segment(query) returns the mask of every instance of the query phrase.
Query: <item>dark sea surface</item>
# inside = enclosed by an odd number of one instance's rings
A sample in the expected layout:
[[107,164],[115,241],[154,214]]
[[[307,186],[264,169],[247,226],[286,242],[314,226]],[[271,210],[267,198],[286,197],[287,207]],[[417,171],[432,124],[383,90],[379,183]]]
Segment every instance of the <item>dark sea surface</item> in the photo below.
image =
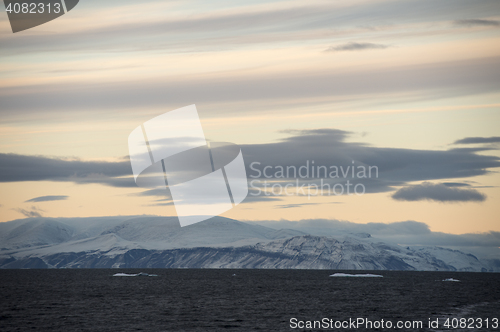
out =
[[[500,274],[447,272],[343,271],[350,274],[368,273],[381,274],[384,278],[333,278],[328,275],[341,271],[309,270],[234,270],[156,269],[152,270],[110,269],[74,270],[0,270],[0,331],[268,331],[317,331],[322,329],[291,329],[289,320],[295,317],[299,321],[313,321],[325,318],[340,322],[362,318],[374,321],[423,321],[423,329],[378,329],[361,326],[355,331],[500,331],[492,326],[495,318],[500,318]],[[482,319],[483,328],[479,328],[479,319],[466,328],[444,328],[445,319],[467,318]],[[135,273],[142,272],[159,275],[155,277],[112,277],[117,272]],[[427,328],[429,319],[439,321],[440,328]],[[447,278],[456,278],[461,282],[442,282]],[[353,329],[333,329],[332,331],[352,331]],[[485,328],[487,318],[489,327]]]

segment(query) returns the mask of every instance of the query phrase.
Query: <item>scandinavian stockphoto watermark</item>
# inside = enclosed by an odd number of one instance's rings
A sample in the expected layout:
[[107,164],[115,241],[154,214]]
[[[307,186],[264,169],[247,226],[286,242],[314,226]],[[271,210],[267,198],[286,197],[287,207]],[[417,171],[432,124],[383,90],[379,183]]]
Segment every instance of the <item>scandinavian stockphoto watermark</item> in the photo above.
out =
[[195,105],[191,105],[165,113],[147,121],[133,130],[129,136],[128,141],[130,160],[135,181],[138,186],[150,189],[165,191],[166,196],[168,189],[179,219],[180,225],[185,226],[199,222],[221,214],[242,202],[248,194],[248,182],[242,152],[237,145],[230,143],[207,143]]
[[363,195],[367,191],[363,180],[379,178],[378,167],[361,164],[351,161],[351,165],[316,165],[314,160],[306,160],[305,163],[299,166],[293,165],[269,165],[263,166],[262,162],[252,162],[250,165],[250,185],[251,191],[250,195],[255,196],[306,196],[310,199],[311,196],[320,196]]
[[35,27],[53,20],[67,13],[71,10],[78,4],[79,0],[4,0],[4,4],[13,33],[19,32],[25,30]]
[[363,317],[354,318],[350,318],[342,320],[338,320],[326,317],[319,320],[301,320],[294,317],[289,320],[289,328],[294,329],[336,330],[367,330],[369,331],[382,329],[405,330],[437,329],[444,330],[473,330],[477,329],[496,330],[500,327],[499,318],[463,317],[452,318],[448,317],[444,318],[429,318],[422,320],[402,320],[380,319],[371,319]]

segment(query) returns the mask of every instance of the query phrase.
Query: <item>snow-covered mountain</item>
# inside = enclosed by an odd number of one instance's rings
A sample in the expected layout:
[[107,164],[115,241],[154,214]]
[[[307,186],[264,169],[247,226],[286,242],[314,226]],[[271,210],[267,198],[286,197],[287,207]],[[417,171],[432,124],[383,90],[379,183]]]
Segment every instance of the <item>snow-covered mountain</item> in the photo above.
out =
[[382,242],[365,233],[348,234],[343,232],[333,236],[314,236],[297,230],[272,228],[219,217],[181,228],[176,218],[170,217],[137,216],[126,217],[63,219],[33,218],[0,223],[0,268],[124,268],[128,267],[181,268],[258,268],[386,270],[471,271],[499,271],[499,262],[481,262],[475,256],[455,250],[435,247],[412,249]]

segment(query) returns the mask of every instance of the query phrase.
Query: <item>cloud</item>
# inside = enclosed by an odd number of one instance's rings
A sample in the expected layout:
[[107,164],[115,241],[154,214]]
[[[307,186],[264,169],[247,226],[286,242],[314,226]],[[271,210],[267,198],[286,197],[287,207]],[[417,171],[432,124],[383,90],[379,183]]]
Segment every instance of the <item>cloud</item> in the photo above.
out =
[[462,20],[457,20],[453,22],[457,25],[468,26],[472,27],[473,26],[500,26],[500,21],[495,20],[479,19],[464,19]]
[[270,221],[264,220],[252,222],[278,229],[284,228],[305,230],[315,235],[327,229],[325,236],[332,236],[329,234],[352,233],[368,233],[372,235],[384,235],[388,236],[397,235],[411,235],[424,236],[431,234],[430,228],[424,223],[413,221],[408,221],[389,223],[374,223],[360,224],[347,221],[331,219],[305,219],[297,221],[282,220],[276,221]]
[[[386,1],[345,3],[314,1],[306,4],[285,2],[260,5],[236,4],[229,9],[216,5],[203,4],[202,9],[186,16],[183,11],[151,20],[137,13],[137,7],[115,3],[104,22],[98,18],[87,23],[84,7],[74,13],[82,13],[77,24],[73,23],[67,30],[56,33],[39,33],[13,37],[9,34],[0,35],[0,54],[21,58],[5,75],[16,69],[26,70],[26,78],[32,68],[24,63],[20,54],[39,55],[42,62],[47,51],[58,55],[60,66],[76,72],[68,77],[88,76],[85,60],[81,60],[83,66],[76,65],[70,55],[76,52],[91,54],[98,52],[129,55],[139,51],[146,56],[166,52],[190,54],[194,52],[231,52],[249,44],[271,44],[296,42],[299,46],[305,41],[311,44],[311,38],[322,45],[326,39],[341,40],[360,32],[369,41],[366,25],[384,27],[373,30],[380,41],[380,34],[388,33],[387,40],[395,35],[428,33],[428,23],[448,22],[457,17],[485,17],[497,7],[497,0],[476,2],[445,0],[436,6],[429,0],[412,0],[402,2]],[[97,113],[88,114],[92,109],[111,114],[118,110],[125,113],[157,107],[161,108],[191,104],[195,95],[197,104],[221,103],[238,101],[247,107],[232,107],[231,112],[235,109],[256,111],[247,101],[269,106],[268,100],[290,103],[316,98],[332,98],[346,95],[373,99],[373,95],[412,92],[422,97],[422,91],[432,91],[432,99],[453,95],[496,92],[500,65],[490,59],[476,59],[462,62],[450,62],[364,70],[355,69],[342,73],[337,70],[296,70],[270,76],[268,72],[244,74],[248,71],[234,71],[230,74],[164,76],[157,79],[111,81],[93,79],[76,81],[72,79],[36,84],[27,80],[13,86],[0,88],[2,104],[0,115],[4,123],[17,120],[58,118],[61,113],[79,114],[94,119]],[[94,17],[103,2],[89,0],[88,9]],[[408,31],[408,23],[422,23],[423,31]],[[109,70],[109,65],[104,61],[101,70]],[[154,8],[155,3],[150,3],[146,8]],[[98,71],[93,65],[88,69]]]
[[132,175],[130,161],[110,162],[87,161],[58,158],[51,158],[43,156],[29,156],[25,155],[0,153],[0,182],[39,181],[67,181],[81,184],[92,183],[100,183],[117,187],[136,187],[133,178],[123,177]]
[[[337,70],[317,70],[297,71],[269,76],[268,72],[254,75],[230,74],[224,76],[196,77],[188,76],[184,78],[162,77],[158,79],[139,80],[116,83],[104,82],[97,85],[92,82],[81,82],[70,85],[66,83],[46,83],[39,85],[8,87],[0,88],[1,112],[2,120],[7,123],[21,119],[25,122],[27,117],[48,119],[55,118],[62,112],[69,112],[95,118],[95,114],[89,115],[88,109],[102,109],[111,113],[118,109],[124,112],[136,113],[138,109],[173,107],[192,104],[195,95],[197,104],[207,104],[240,103],[247,102],[267,104],[271,102],[285,105],[301,102],[305,100],[354,96],[358,99],[365,96],[396,94],[414,94],[420,98],[430,91],[429,98],[496,92],[500,73],[500,57],[496,57],[415,65],[396,66],[392,68],[376,68],[360,70],[354,69],[344,73]],[[252,112],[256,110],[242,107],[240,113]],[[217,110],[219,115],[223,115],[224,111]],[[234,111],[230,106],[227,112]],[[60,97],[64,90],[64,98]]]
[[381,44],[367,43],[363,43],[351,42],[349,43],[337,46],[333,46],[324,51],[327,52],[348,51],[370,50],[368,49],[385,49],[389,47],[389,46]]
[[43,212],[45,211],[34,206],[30,207],[32,208],[25,209],[21,208],[17,208],[13,209],[13,210],[18,212],[29,218],[33,218],[42,217],[42,214],[39,212]]
[[[347,172],[347,178],[343,177],[340,167],[345,170],[355,167],[376,167],[371,178],[353,178],[364,185],[367,193],[389,192],[415,181],[446,180],[455,184],[444,183],[442,187],[467,186],[451,180],[488,174],[492,168],[500,167],[500,158],[482,153],[483,149],[419,150],[372,147],[367,143],[346,141],[353,133],[336,129],[315,129],[313,130],[291,130],[286,132],[289,136],[277,142],[262,144],[252,144],[240,145],[243,154],[250,183],[254,180],[267,180],[262,172],[265,167],[270,166],[272,176],[278,166],[299,168],[306,165],[313,166],[337,167],[339,171],[339,178],[325,178],[324,172],[319,176],[316,172],[305,179],[293,178],[293,173],[288,177],[270,180],[285,185],[298,180],[300,185],[307,183],[320,183],[320,178],[332,186],[337,183],[345,184],[348,179],[353,183],[352,172]],[[33,181],[62,181],[80,184],[99,184],[121,188],[136,188],[128,158],[115,162],[88,161],[13,154],[0,154],[0,182]],[[278,196],[255,195],[259,192],[259,184],[249,190],[251,191],[245,202],[254,202],[264,200],[279,200]],[[170,197],[169,192],[152,190],[136,194],[144,196]],[[260,178],[255,169],[261,170]]]
[[446,182],[442,183],[442,184],[448,187],[470,187],[470,184],[466,183],[456,182]]
[[273,195],[267,196],[262,193],[260,194],[253,188],[249,188],[249,193],[242,203],[254,203],[259,202],[282,201],[283,199],[279,196],[271,196]]
[[369,223],[363,224],[346,221],[331,219],[304,219],[299,221],[281,220],[277,221],[269,220],[247,221],[253,223],[277,229],[294,229],[317,235],[332,236],[346,234],[367,233],[377,238],[394,241],[407,245],[426,245],[449,246],[460,246],[464,247],[475,246],[479,247],[483,246],[500,247],[500,232],[471,233],[458,235],[431,231],[428,225],[422,222],[412,221],[413,220],[388,223]]
[[317,129],[299,130],[290,129],[286,130],[282,130],[281,133],[287,134],[291,137],[286,140],[292,140],[298,138],[302,141],[309,139],[316,139],[313,137],[323,136],[327,136],[330,141],[337,142],[342,142],[352,134],[351,132],[338,129],[328,128],[321,128]]
[[69,196],[61,195],[50,195],[46,196],[42,196],[30,199],[24,202],[42,202],[53,201],[66,200],[70,197]]
[[412,221],[406,221],[387,223],[372,223],[362,224],[345,221],[330,219],[305,219],[300,221],[278,220],[269,220],[247,221],[247,222],[261,225],[277,229],[292,229],[319,236],[327,236],[335,238],[347,234],[369,234],[373,237],[373,241],[380,241],[407,246],[434,246],[451,248],[461,250],[465,252],[472,252],[485,258],[498,258],[500,253],[500,232],[493,231],[481,233],[453,234],[431,231],[428,225],[422,222]]
[[[136,193],[128,194],[128,196],[150,197],[154,197],[154,203],[148,206],[165,206],[173,204],[171,193],[168,187],[165,190],[161,189],[150,189]],[[275,201],[282,201],[282,198],[275,196],[257,195],[255,190],[249,187],[249,195],[245,198],[244,203],[266,202]],[[205,196],[201,197],[206,202]]]
[[[178,12],[171,6],[164,10],[166,4],[161,2],[145,4],[139,8],[126,3],[113,3],[113,8],[103,8],[103,1],[88,0],[86,7],[80,8],[75,14],[81,17],[73,17],[73,25],[66,31],[60,31],[56,34],[49,33],[45,34],[25,35],[18,38],[2,37],[0,52],[15,54],[30,53],[34,50],[59,52],[64,51],[94,50],[105,51],[142,51],[163,49],[174,52],[196,49],[218,49],[228,47],[237,47],[246,43],[258,44],[297,41],[311,38],[312,32],[316,32],[316,39],[325,39],[325,31],[334,30],[331,35],[337,37],[339,30],[368,25],[400,25],[407,26],[408,22],[417,23],[448,21],[458,17],[486,17],[497,9],[497,0],[469,1],[443,0],[438,7],[430,0],[411,0],[402,2],[386,1],[378,1],[374,4],[367,1],[356,1],[345,3],[317,1],[305,2],[293,2],[287,1],[253,5],[243,2],[234,2],[229,10],[224,10],[219,3],[193,2],[187,16],[181,5]],[[155,6],[171,14],[156,16]],[[90,23],[85,18],[90,14],[95,19]]]
[[164,197],[160,200],[168,199],[167,200],[171,201],[171,199],[170,192],[165,190],[157,189],[150,189],[137,193],[130,194],[131,196],[150,197]]
[[301,204],[290,204],[276,205],[275,208],[282,209],[295,208],[299,207],[313,205],[317,205],[321,203],[303,203]]
[[442,184],[436,184],[425,182],[425,183],[402,188],[392,195],[392,199],[403,201],[419,201],[426,200],[442,202],[481,202],[486,200],[486,196],[474,189],[461,189],[455,188]]
[[[271,181],[289,181],[289,178],[277,179],[274,175],[279,167],[293,167],[297,169],[308,166],[311,170],[313,160],[316,170],[320,166],[343,168],[376,166],[378,170],[378,178],[375,170],[371,178],[364,178],[359,181],[364,183],[368,192],[381,192],[392,191],[394,186],[402,186],[409,182],[442,179],[456,179],[488,174],[490,168],[500,167],[500,157],[476,154],[476,150],[423,150],[401,149],[373,147],[365,143],[350,142],[346,140],[352,133],[335,129],[319,129],[315,130],[293,131],[293,135],[275,143],[241,145],[247,168],[247,174],[250,180],[254,179],[265,180],[264,168],[268,167],[267,174],[272,176]],[[339,179],[329,179],[333,183],[353,178],[349,168],[348,177],[344,179],[339,169]],[[325,178],[322,172],[319,177],[316,171],[314,177],[309,171],[309,177],[299,181],[309,181],[313,179]],[[295,180],[292,171],[288,176]]]
[[500,137],[496,136],[497,137],[467,137],[456,141],[452,144],[476,144],[495,143],[500,143]]

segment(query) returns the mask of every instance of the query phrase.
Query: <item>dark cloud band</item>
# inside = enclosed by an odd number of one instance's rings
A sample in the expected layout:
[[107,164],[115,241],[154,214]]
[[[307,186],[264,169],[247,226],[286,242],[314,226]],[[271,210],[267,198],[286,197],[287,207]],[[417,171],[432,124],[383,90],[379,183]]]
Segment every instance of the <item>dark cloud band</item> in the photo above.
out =
[[481,202],[486,200],[486,196],[475,189],[463,189],[455,188],[442,184],[423,183],[419,185],[415,185],[399,189],[397,192],[392,195],[392,198],[401,201],[420,201],[425,200],[441,202]]
[[49,195],[47,196],[42,196],[33,198],[26,201],[24,202],[42,202],[55,201],[66,200],[70,197],[69,196],[61,195]]
[[454,22],[456,25],[469,26],[485,26],[489,27],[494,26],[492,27],[500,26],[500,21],[495,20],[479,19],[464,19],[462,20],[457,20]]
[[374,49],[384,49],[389,47],[389,46],[381,44],[368,43],[364,42],[366,43],[350,42],[352,43],[342,44],[344,45],[333,46],[327,49],[326,52],[350,51],[358,51]]
[[[488,174],[493,168],[500,167],[500,157],[476,153],[482,151],[477,149],[423,150],[399,149],[373,147],[364,143],[348,142],[349,132],[333,129],[319,129],[302,131],[290,131],[287,139],[273,143],[240,145],[246,163],[247,175],[252,181],[254,173],[250,166],[254,162],[259,162],[261,169],[265,167],[290,166],[298,169],[308,162],[326,166],[334,165],[346,168],[354,164],[376,166],[378,170],[377,177],[361,179],[365,185],[367,193],[372,193],[393,191],[396,186],[403,187],[412,182],[445,179],[458,179]],[[37,156],[29,156],[13,154],[0,154],[0,182],[33,181],[66,181],[80,184],[95,183],[116,187],[136,188],[132,175],[132,171],[128,161],[106,162],[59,159]],[[333,184],[347,179],[327,179]],[[472,195],[468,200],[480,200],[479,196]],[[453,190],[452,186],[442,184],[445,189]],[[282,178],[273,180],[284,182],[291,180]],[[156,193],[147,192],[148,196]],[[265,179],[262,174],[261,179]]]
[[455,141],[454,144],[479,144],[496,143],[500,143],[500,137],[496,136],[498,137],[469,137]]

